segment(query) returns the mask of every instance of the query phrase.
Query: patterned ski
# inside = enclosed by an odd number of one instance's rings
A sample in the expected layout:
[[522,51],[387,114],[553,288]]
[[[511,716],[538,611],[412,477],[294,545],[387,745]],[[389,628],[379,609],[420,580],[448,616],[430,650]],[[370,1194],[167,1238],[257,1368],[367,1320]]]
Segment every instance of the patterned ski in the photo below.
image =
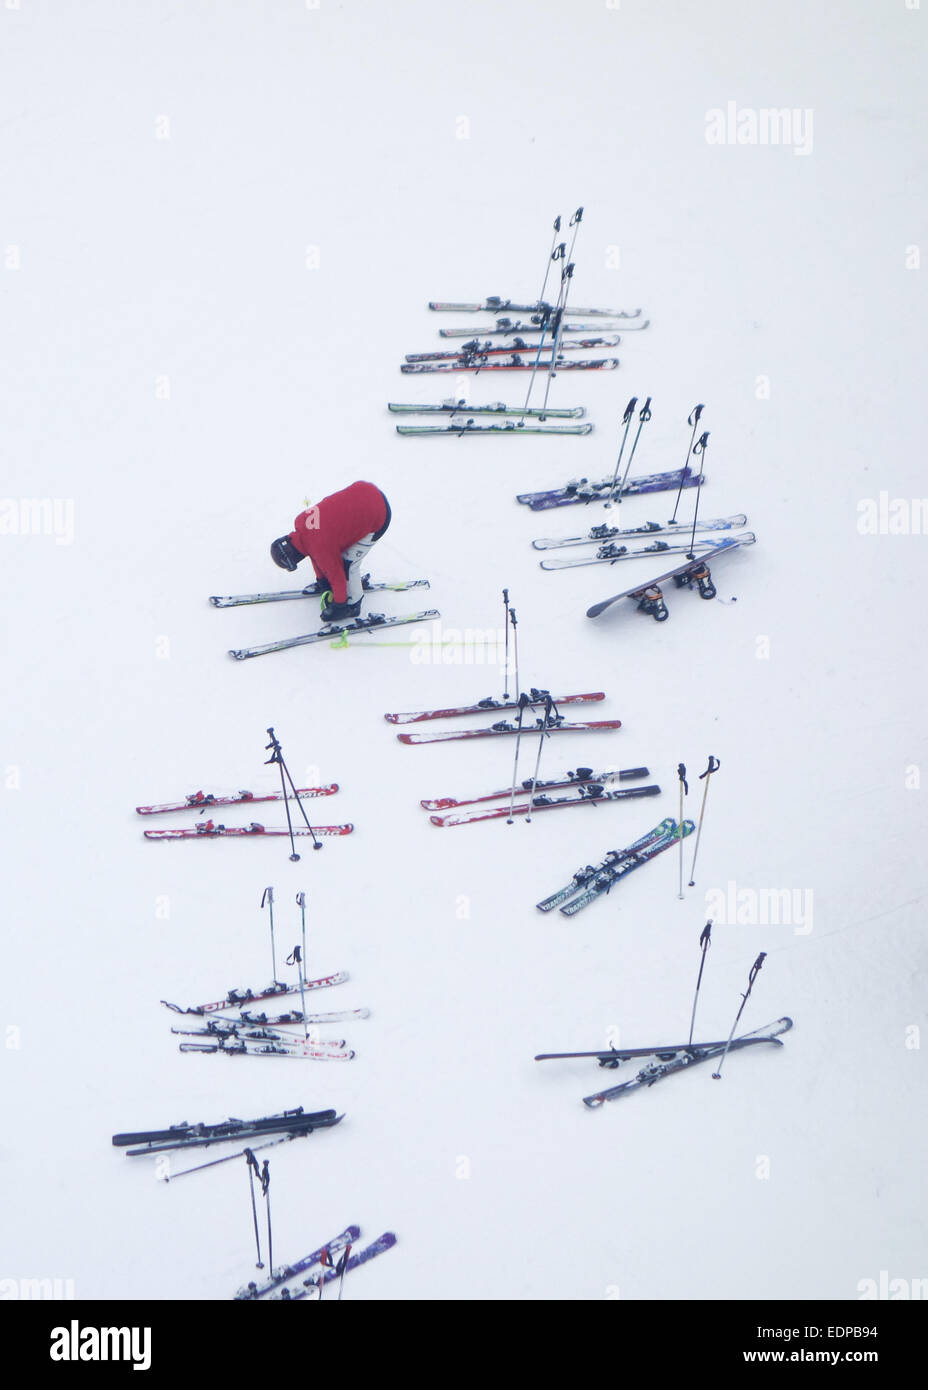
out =
[[[237,837],[264,838],[279,837],[289,837],[291,832],[287,829],[269,829],[255,822],[246,827],[228,827],[208,821],[192,827],[152,830],[145,830],[144,837],[151,840],[210,839]],[[354,826],[350,823],[334,825],[315,826],[311,829],[293,827],[293,836],[342,836],[352,833]]]
[[479,405],[470,404],[465,398],[447,400],[438,404],[389,403],[388,408],[391,412],[405,414],[450,414],[467,413],[473,415],[507,415],[543,419],[548,417],[555,418],[582,418],[586,413],[584,407],[561,408],[546,408],[508,407],[501,402]]
[[405,374],[455,374],[465,371],[549,371],[553,369],[555,373],[570,371],[615,370],[621,364],[617,358],[587,359],[576,361],[559,359],[554,364],[550,358],[537,361],[527,360],[516,354],[511,362],[497,362],[485,357],[476,356],[465,361],[449,363],[401,363],[400,371]]
[[555,892],[536,904],[537,909],[544,912],[551,911],[579,893],[593,880],[630,856],[637,850],[664,838],[676,829],[676,822],[672,817],[668,817],[624,849],[609,851],[601,864],[596,866],[588,865],[576,872],[569,884]]
[[558,424],[550,425],[517,420],[508,420],[489,423],[480,423],[470,418],[452,416],[449,423],[441,425],[399,425],[395,426],[397,434],[410,436],[445,435],[459,437],[476,434],[489,435],[541,435],[584,436],[593,432],[593,424],[588,422],[572,425]]
[[[306,589],[269,592],[227,596],[210,596],[209,601],[212,606],[220,608],[277,602],[296,599],[319,598],[320,594],[313,592],[313,585]],[[392,582],[368,583],[369,576],[363,576],[363,592],[380,591],[400,592],[416,588],[429,588],[431,582],[427,579],[420,579]]]
[[642,866],[693,833],[695,826],[691,820],[685,820],[680,828],[675,825],[672,833],[634,852],[624,859],[618,860],[614,866],[604,871],[575,898],[559,909],[564,916],[572,916],[602,896],[607,895],[618,882],[636,869]]
[[[304,1281],[295,1289],[283,1288],[279,1294],[272,1294],[270,1299],[279,1299],[283,1301],[294,1301],[311,1296],[321,1296],[323,1286],[341,1277],[337,1260],[324,1268],[320,1275]],[[385,1232],[362,1251],[351,1255],[346,1263],[345,1274],[350,1273],[393,1247],[397,1240],[395,1233]]]
[[260,1284],[252,1282],[240,1289],[234,1296],[236,1300],[255,1300],[263,1297],[275,1288],[318,1264],[326,1254],[337,1254],[347,1246],[353,1244],[360,1236],[360,1227],[350,1226],[324,1246],[291,1265],[278,1267],[273,1270],[270,1278]]
[[[405,354],[405,361],[411,363],[453,360],[457,361],[468,360],[476,356],[489,357],[511,355],[524,352],[537,352],[540,345],[544,348],[543,344],[527,342],[518,338],[506,345],[495,345],[491,342],[473,338],[463,344],[443,350],[421,353]],[[592,350],[618,346],[621,340],[617,333],[569,340],[561,343],[561,351]]]
[[[141,815],[149,815],[193,809],[202,811],[214,807],[284,800],[284,795],[280,791],[258,795],[248,791],[241,791],[235,795],[221,796],[198,791],[187,796],[184,801],[155,805],[135,807],[136,812]],[[331,795],[339,790],[338,784],[330,784],[325,786],[297,789],[297,794],[302,798],[312,798]],[[286,799],[294,799],[291,793]]]
[[[424,744],[499,736],[516,735],[519,731],[517,726],[504,721],[500,724],[481,729],[431,734],[419,733],[404,733],[396,735],[399,741],[408,744]],[[621,726],[621,720],[601,720],[575,723],[551,723],[545,726],[549,733],[598,731],[603,730],[618,730]],[[541,723],[532,724],[524,723],[521,731],[525,735],[541,732]]]
[[[538,567],[548,571],[602,564],[612,564],[658,554],[667,555],[685,553],[691,558],[717,552],[719,542],[714,539],[696,540],[690,545],[689,541],[674,544],[658,541],[646,547],[631,549],[611,543],[600,547],[599,551],[593,556],[540,561]],[[753,532],[744,532],[735,537],[739,545],[753,545],[756,539]]]
[[[430,310],[438,312],[488,313],[507,312],[523,313],[544,315],[550,317],[554,311],[554,306],[541,301],[530,304],[525,304],[495,296],[491,296],[482,301],[462,303],[458,302],[430,301],[428,306]],[[571,306],[570,312],[581,317],[612,317],[622,319],[634,319],[640,317],[642,312],[640,308],[632,312],[601,308],[582,308]]]
[[[670,535],[689,535],[693,530],[692,524],[675,523],[659,524],[652,521],[636,527],[622,528],[601,525],[592,527],[586,535],[577,537],[545,538],[535,540],[531,543],[535,549],[542,550],[610,541],[618,537],[626,536],[633,537],[650,534],[663,533]],[[697,522],[695,529],[697,533],[713,531],[738,529],[747,524],[747,517],[744,513],[728,517]]]
[[[646,767],[621,770],[612,769],[597,773],[588,768],[581,768],[567,773],[561,778],[550,780],[541,779],[535,785],[536,793],[552,789],[586,785],[590,783],[602,783],[614,780],[632,780],[650,775]],[[422,808],[431,811],[441,811],[511,797],[511,786],[494,792],[464,799],[448,797],[419,801]],[[517,794],[531,791],[532,779],[523,781],[517,788]]]
[[592,618],[598,617],[614,604],[627,597],[636,601],[640,610],[648,613],[658,621],[664,621],[669,616],[661,594],[659,585],[673,578],[678,587],[688,586],[694,582],[698,583],[700,595],[708,600],[715,597],[716,590],[709,577],[703,578],[700,572],[704,569],[708,577],[708,562],[739,546],[740,542],[737,538],[726,538],[716,543],[698,559],[686,562],[657,576],[643,585],[638,585],[591,606],[585,616]]
[[[519,708],[519,702],[514,700],[496,700],[491,696],[470,705],[440,709],[399,713],[388,713],[383,716],[389,722],[395,724],[403,724],[503,710]],[[601,701],[605,699],[605,692],[593,692],[552,697],[552,703],[556,706],[567,704]],[[529,693],[532,704],[544,704],[549,695],[548,691],[532,688]]]
[[642,1068],[635,1077],[623,1083],[583,1098],[583,1103],[589,1108],[597,1108],[605,1102],[612,1101],[633,1090],[650,1086],[674,1073],[723,1055],[727,1046],[731,1052],[760,1043],[770,1043],[776,1046],[783,1046],[779,1036],[793,1027],[793,1021],[787,1015],[776,1022],[732,1040],[731,1044],[723,1043],[713,1046],[687,1047],[668,1060],[656,1061]]
[[[512,814],[521,816],[543,811],[573,807],[589,804],[596,806],[604,803],[660,794],[660,787],[655,785],[607,791],[599,784],[587,784],[576,796],[550,799],[536,797],[530,802],[517,803],[512,808]],[[431,824],[441,827],[454,826],[510,816],[509,805],[491,809],[429,816]]]
[[328,641],[334,646],[348,646],[347,637],[356,634],[377,632],[384,628],[421,622],[441,616],[438,610],[426,610],[410,615],[390,617],[380,614],[373,614],[342,624],[329,624],[315,632],[254,647],[230,650],[229,655],[239,661],[310,644]]
[[[223,999],[185,1008],[165,1000],[159,1001],[166,1007],[177,1014],[204,1015],[228,1008],[235,1008],[273,998],[300,993],[301,986],[299,982],[292,984],[275,981],[270,985],[256,992],[249,989],[231,989]],[[338,971],[327,976],[302,982],[302,990],[307,991],[335,986],[349,980],[348,971]]]

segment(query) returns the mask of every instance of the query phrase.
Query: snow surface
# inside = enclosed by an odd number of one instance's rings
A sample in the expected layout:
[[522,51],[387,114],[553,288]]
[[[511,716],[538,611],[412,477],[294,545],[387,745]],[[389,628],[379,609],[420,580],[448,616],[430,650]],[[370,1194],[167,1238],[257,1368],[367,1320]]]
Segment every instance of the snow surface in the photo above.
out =
[[[857,1298],[859,1280],[927,1275],[923,1192],[925,984],[924,727],[923,535],[860,535],[860,499],[923,496],[923,274],[905,263],[925,234],[923,13],[877,3],[493,3],[164,0],[145,6],[61,1],[0,10],[5,266],[4,497],[73,499],[73,545],[46,535],[2,535],[5,605],[3,1068],[3,1278],[70,1278],[77,1298],[222,1299],[251,1275],[254,1259],[246,1174],[239,1162],[169,1185],[109,1146],[113,1131],[334,1105],[342,1125],[270,1154],[276,1259],[293,1259],[352,1222],[400,1243],[345,1286],[348,1299]],[[504,584],[518,612],[523,685],[609,694],[595,716],[622,718],[621,732],[557,740],[541,768],[647,764],[665,792],[649,802],[437,831],[417,799],[500,787],[511,776],[511,740],[404,748],[382,713],[470,701],[500,689],[496,670],[414,662],[409,646],[312,647],[237,665],[225,650],[308,630],[315,605],[212,611],[207,595],[283,587],[266,551],[305,503],[361,476],[389,494],[395,522],[373,556],[375,578],[430,577],[430,592],[386,596],[385,611],[440,608],[444,635],[499,627]],[[557,379],[552,404],[586,404],[597,429],[588,439],[399,439],[387,400],[440,400],[454,384],[399,376],[400,355],[438,342],[427,299],[537,294],[554,215],[583,203],[572,302],[644,309],[652,328],[623,338],[619,373]],[[719,603],[668,591],[671,619],[660,627],[624,604],[594,624],[588,604],[654,573],[654,562],[543,575],[529,540],[603,520],[602,507],[532,515],[513,493],[609,472],[629,395],[654,396],[635,471],[679,466],[697,400],[710,433],[703,515],[746,511],[759,543],[718,563]],[[274,884],[280,955],[298,940],[297,890],[310,900],[310,975],[348,968],[352,981],[317,996],[320,1008],[371,1007],[371,1019],[346,1028],[359,1057],[350,1065],[180,1056],[161,997],[189,1003],[270,978],[269,941],[259,899]],[[697,1034],[726,1036],[755,955],[769,953],[742,1023],[795,1018],[784,1049],[732,1055],[719,1085],[704,1068],[590,1113],[579,1097],[625,1077],[583,1062],[534,1064],[534,1052],[685,1038],[710,890],[811,891],[813,927],[715,923]],[[273,788],[263,748],[273,724],[296,774],[341,783],[322,819],[354,820],[356,832],[291,865],[285,842],[150,845],[132,808],[195,791]],[[692,816],[709,752],[722,759],[709,799],[696,887],[680,902],[670,853],[572,921],[532,906],[585,864],[677,810],[676,763],[690,768]],[[727,105],[814,109],[814,149],[707,144],[706,111]],[[524,377],[472,381],[474,402],[520,397]],[[668,495],[623,503],[626,525],[670,515]]]

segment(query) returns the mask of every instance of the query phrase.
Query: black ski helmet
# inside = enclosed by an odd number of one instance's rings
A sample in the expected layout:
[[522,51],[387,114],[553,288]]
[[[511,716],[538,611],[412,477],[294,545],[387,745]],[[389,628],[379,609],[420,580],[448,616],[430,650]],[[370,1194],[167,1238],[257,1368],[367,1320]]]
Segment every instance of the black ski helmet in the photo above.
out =
[[294,571],[298,565],[305,557],[292,543],[289,537],[285,536],[275,540],[270,547],[270,555],[275,564],[281,568],[290,572]]

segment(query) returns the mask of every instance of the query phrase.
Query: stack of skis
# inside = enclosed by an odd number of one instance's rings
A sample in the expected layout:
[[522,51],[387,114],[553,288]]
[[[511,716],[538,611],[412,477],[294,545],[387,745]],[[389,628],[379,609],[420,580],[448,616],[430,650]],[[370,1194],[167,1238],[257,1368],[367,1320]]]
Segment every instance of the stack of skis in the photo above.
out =
[[624,849],[610,850],[599,865],[587,865],[575,872],[569,883],[535,905],[540,911],[547,912],[557,907],[563,915],[570,917],[608,893],[625,877],[692,833],[696,827],[691,820],[684,820],[680,826],[675,819],[668,817]]
[[360,1228],[353,1224],[327,1243],[292,1264],[275,1267],[267,1278],[260,1283],[253,1281],[239,1289],[234,1296],[237,1300],[295,1301],[307,1298],[321,1300],[325,1286],[337,1280],[339,1299],[345,1276],[393,1247],[398,1239],[392,1231],[385,1232],[363,1249],[354,1253],[354,1247],[360,1237]]
[[[575,266],[571,259],[583,214],[582,206],[569,218],[570,246],[560,239],[562,221],[559,215],[553,223],[553,236],[538,300],[522,303],[494,296],[473,303],[430,301],[429,310],[441,313],[494,315],[490,322],[439,329],[439,336],[452,342],[438,350],[406,354],[401,370],[405,376],[491,372],[531,374],[523,404],[508,406],[502,402],[474,406],[461,396],[435,404],[389,403],[393,413],[441,416],[426,424],[397,424],[397,433],[404,435],[587,435],[593,430],[591,422],[573,423],[585,415],[584,407],[548,408],[551,381],[560,372],[612,371],[620,365],[617,357],[609,355],[621,342],[620,334],[646,329],[640,308],[632,312],[605,308],[567,306]],[[559,290],[554,302],[544,299],[552,269],[559,273]],[[546,380],[542,406],[530,406],[533,386],[538,379]],[[577,352],[598,354],[592,357],[574,357]]]
[[[399,742],[410,745],[507,736],[540,732],[544,734],[617,730],[622,726],[619,719],[580,721],[569,721],[558,712],[561,705],[597,702],[606,698],[602,691],[553,697],[548,691],[533,688],[528,694],[512,700],[506,696],[500,701],[491,696],[471,704],[451,708],[386,714],[384,719],[393,724],[417,723],[440,719],[515,710],[519,712],[519,719],[502,719],[484,727],[431,733],[398,733]],[[524,718],[525,710],[542,708],[542,714],[530,722]]]

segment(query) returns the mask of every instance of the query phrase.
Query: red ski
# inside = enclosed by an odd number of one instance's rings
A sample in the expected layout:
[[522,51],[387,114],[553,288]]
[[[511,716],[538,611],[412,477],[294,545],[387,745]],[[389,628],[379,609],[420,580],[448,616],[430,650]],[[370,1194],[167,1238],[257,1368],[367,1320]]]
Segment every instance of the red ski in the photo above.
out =
[[[487,728],[430,734],[420,733],[402,733],[397,735],[398,740],[407,744],[423,744],[497,736],[516,735],[519,731],[517,724],[504,722]],[[562,732],[579,732],[620,729],[622,721],[615,719],[573,723],[561,722],[551,722],[544,726],[549,733]],[[540,732],[542,727],[541,723],[532,724],[524,723],[522,729],[524,736]]]
[[[577,795],[554,799],[542,797],[516,804],[512,809],[512,815],[532,815],[536,812],[590,804],[597,805],[608,802],[660,794],[660,786],[654,785],[605,792],[598,784],[591,784],[589,788],[581,789]],[[510,816],[510,809],[507,805],[496,808],[430,816],[431,824],[441,827],[452,826]],[[600,794],[593,795],[594,790]]]
[[[383,718],[394,724],[403,724],[510,709],[515,709],[519,707],[518,701],[503,701],[489,697],[470,705],[453,708],[401,713],[387,713]],[[555,697],[551,697],[553,705],[602,701],[605,697],[604,691]],[[549,696],[549,692],[533,688],[530,690],[531,704],[544,705]]]
[[[299,981],[291,985],[281,982],[275,982],[260,991],[231,989],[225,998],[184,1009],[177,1005],[164,1000],[160,1002],[175,1013],[200,1015],[226,1009],[231,1007],[240,1008],[245,1005],[281,996],[299,994],[301,987]],[[349,976],[348,971],[339,971],[327,976],[312,980],[304,980],[302,986],[304,991],[314,990],[337,985],[348,980]]]
[[[284,799],[282,791],[259,795],[243,790],[234,795],[219,796],[198,791],[187,795],[184,801],[164,804],[136,807],[137,814],[148,815],[192,809],[203,810],[215,807],[257,802],[279,801]],[[297,789],[297,794],[302,798],[310,798],[331,795],[339,790],[338,784],[330,784],[325,786]],[[292,792],[287,799],[293,799]]]
[[[548,780],[539,780],[535,785],[536,794],[552,789],[585,785],[591,783],[602,783],[616,779],[631,780],[649,775],[649,768],[643,767],[623,770],[610,769],[597,774],[588,768],[579,768],[574,772],[568,772],[562,779]],[[431,811],[441,811],[511,797],[511,786],[492,793],[461,799],[446,797],[419,801],[422,808]],[[533,781],[529,780],[521,783],[517,790],[517,795],[531,791]]]
[[[253,823],[246,827],[228,827],[216,824],[210,820],[192,827],[158,830],[146,830],[144,834],[145,838],[156,840],[199,839],[241,836],[256,838],[277,837],[289,837],[291,832],[287,829],[268,829],[258,823]],[[354,828],[352,823],[336,825],[315,826],[311,829],[294,827],[292,832],[294,836],[340,836],[350,834]]]

